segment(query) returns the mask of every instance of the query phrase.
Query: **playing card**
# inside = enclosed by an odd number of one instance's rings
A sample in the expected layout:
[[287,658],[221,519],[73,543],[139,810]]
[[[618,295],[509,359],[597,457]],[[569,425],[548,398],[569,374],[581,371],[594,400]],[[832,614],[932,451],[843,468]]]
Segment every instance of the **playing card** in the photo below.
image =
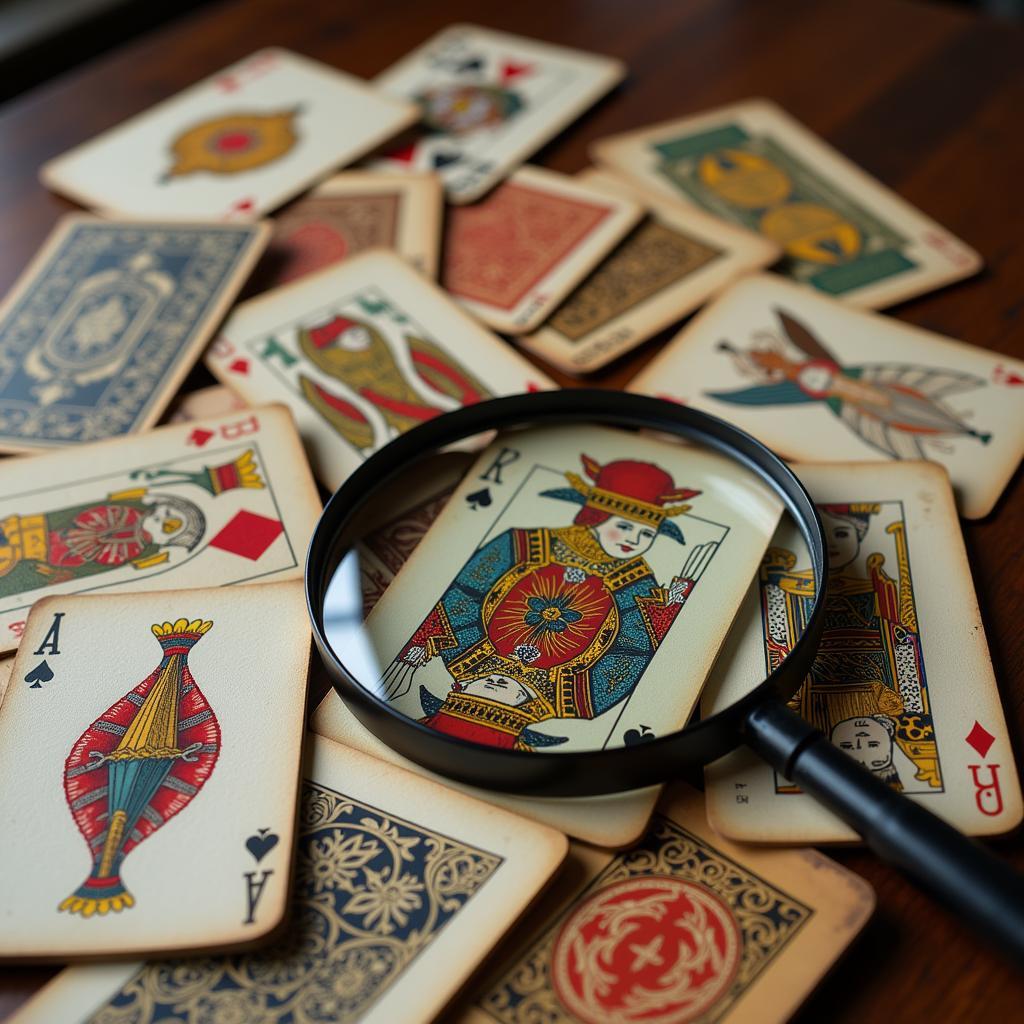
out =
[[111,222],[74,214],[63,218],[0,308],[0,452],[67,446],[143,430],[155,423],[244,282],[267,240],[267,226]]
[[348,171],[331,178],[309,194],[295,201],[273,219],[271,241],[253,277],[257,291],[268,290],[370,248],[389,248],[400,254],[424,275],[436,278],[441,226],[443,192],[439,178],[433,174],[395,174]]
[[771,239],[785,251],[781,270],[795,280],[858,306],[881,308],[972,275],[983,265],[979,254],[822,141],[775,104],[759,98],[597,141],[591,148],[594,159],[662,192]]
[[321,738],[315,738],[304,775],[290,928],[281,942],[253,954],[188,961],[78,967],[64,971],[13,1017],[17,1024],[99,1024],[130,1010],[134,1024],[153,1024],[161,1020],[294,1022],[331,1019],[381,1024],[424,1024],[433,1020],[559,866],[568,845],[562,835],[460,795]]
[[698,316],[630,384],[629,389],[685,402],[737,424],[786,457],[799,461],[845,461],[925,459],[943,464],[952,479],[961,515],[974,519],[989,514],[1024,453],[1024,419],[1020,414],[1020,393],[1024,385],[1024,363],[886,317],[857,311],[772,275],[757,275],[738,282]]
[[83,204],[108,213],[145,217],[213,219],[252,219],[277,207],[334,169],[353,161],[418,119],[416,105],[385,95],[353,76],[281,48],[267,47],[45,164],[39,173],[45,185]]
[[481,196],[624,78],[625,66],[616,60],[471,25],[451,25],[381,74],[372,83],[387,94],[415,101],[422,110],[423,128],[385,153],[377,165],[391,169],[436,171],[442,178],[449,202],[463,204]]
[[766,851],[737,846],[713,834],[705,822],[702,795],[679,784],[668,791],[639,846],[615,856],[577,843],[571,845],[568,861],[544,902],[524,922],[525,943],[517,943],[452,1016],[460,1024],[587,1024],[700,1021],[733,1024],[783,1024],[793,1014],[865,925],[874,907],[874,893],[864,880],[814,850]]
[[729,225],[697,209],[628,184],[613,175],[589,169],[576,176],[574,181],[642,203],[646,216],[563,301],[534,333],[519,337],[516,342],[569,374],[589,373],[600,368],[690,312],[735,277],[774,262],[781,252],[774,242]]
[[552,387],[551,381],[454,305],[438,287],[421,276],[394,253],[374,250],[238,305],[205,358],[211,371],[250,402],[283,401],[292,409],[316,472],[323,484],[333,490],[369,455],[398,434],[441,413],[494,396]]
[[517,171],[475,205],[448,209],[445,228],[441,280],[446,290],[481,321],[508,333],[525,333],[534,330],[643,215],[640,204],[625,196],[589,187],[563,174],[526,166]]
[[281,406],[266,406],[216,419],[158,428],[145,435],[97,443],[71,451],[0,461],[0,652],[14,649],[21,638],[29,608],[42,597],[86,592],[133,591],[220,585],[302,577],[304,553],[322,506],[289,411]]
[[203,419],[224,416],[248,408],[245,402],[230,388],[220,385],[212,385],[180,396],[172,405],[166,418],[168,423],[192,422]]
[[[1021,791],[948,478],[940,466],[910,461],[900,464],[804,464],[795,468],[817,503],[826,533],[831,570],[826,629],[815,666],[789,704],[878,777],[969,835],[992,835],[1015,829],[1022,819]],[[701,700],[706,713],[735,702],[783,659],[799,635],[815,593],[809,555],[791,521],[785,520],[778,531]],[[815,843],[856,840],[857,834],[750,753],[739,750],[706,769],[709,820],[716,830],[735,839],[761,842]]]
[[0,852],[2,876],[18,883],[5,885],[0,958],[53,960],[235,947],[252,944],[271,933],[283,920],[292,852],[309,651],[309,627],[301,581],[252,586],[125,595],[48,597],[34,604],[0,715],[0,795],[7,841]]

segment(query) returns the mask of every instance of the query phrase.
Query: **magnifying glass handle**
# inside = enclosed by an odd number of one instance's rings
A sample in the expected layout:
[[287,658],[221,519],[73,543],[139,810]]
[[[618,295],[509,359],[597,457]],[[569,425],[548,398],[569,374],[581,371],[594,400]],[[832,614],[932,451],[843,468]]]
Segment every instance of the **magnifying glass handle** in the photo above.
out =
[[890,787],[833,745],[824,735],[779,701],[768,701],[751,712],[745,726],[745,741],[781,774],[802,788],[854,829],[885,860],[892,863],[968,921],[1015,962],[1024,964],[1024,877],[990,851]]

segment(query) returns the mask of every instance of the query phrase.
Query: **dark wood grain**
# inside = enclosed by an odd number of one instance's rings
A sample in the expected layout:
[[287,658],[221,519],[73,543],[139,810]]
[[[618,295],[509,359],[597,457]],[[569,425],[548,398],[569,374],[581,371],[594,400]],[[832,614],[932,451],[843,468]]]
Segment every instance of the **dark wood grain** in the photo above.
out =
[[[630,67],[628,81],[537,156],[537,162],[572,173],[587,165],[587,143],[600,136],[750,96],[769,96],[982,253],[988,267],[978,278],[900,306],[894,316],[988,348],[1024,359],[1024,218],[1019,197],[1024,174],[1024,31],[937,4],[858,0],[781,0],[741,3],[712,0],[522,0],[486,10],[465,0],[335,0],[318,4],[284,0],[236,0],[215,5],[49,84],[0,111],[0,291],[9,286],[68,203],[45,192],[35,177],[40,163],[263,45],[281,44],[368,78],[451,21],[470,21],[622,57]],[[802,1011],[805,1021],[1008,1022],[1024,1018],[1022,980],[994,953],[867,851],[850,849],[831,853],[874,885],[880,908],[863,936]],[[1024,594],[1020,568],[1024,554],[1024,511],[1019,471],[992,517],[964,527],[996,670],[1019,757],[1024,729]],[[43,969],[0,972],[0,1017],[42,983],[50,972]],[[665,340],[668,331],[597,378],[605,387],[620,388]],[[1024,868],[1024,841],[1014,837],[996,844],[1002,853]]]

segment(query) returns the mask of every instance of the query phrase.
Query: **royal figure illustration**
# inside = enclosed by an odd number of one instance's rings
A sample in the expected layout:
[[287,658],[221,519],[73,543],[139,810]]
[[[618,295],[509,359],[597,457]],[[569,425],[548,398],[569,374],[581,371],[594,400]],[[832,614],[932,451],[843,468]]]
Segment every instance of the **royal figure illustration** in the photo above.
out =
[[430,88],[414,97],[421,107],[424,126],[431,132],[459,137],[502,125],[524,109],[523,99],[515,92],[499,84],[451,83]]
[[232,175],[262,167],[284,156],[292,150],[299,140],[295,122],[299,111],[292,109],[266,113],[240,112],[210,118],[187,128],[175,137],[170,144],[174,164],[161,179],[163,183],[201,171],[216,175]]
[[[106,498],[43,512],[0,516],[0,599],[131,565],[137,570],[147,570],[168,562],[175,547],[191,553],[202,541],[207,527],[201,506],[189,498],[141,485],[108,494]],[[135,476],[164,485],[194,485],[214,497],[231,489],[264,487],[253,452],[250,448],[234,461],[193,472],[170,470],[143,470]]]
[[701,492],[677,486],[669,474],[655,464],[619,459],[602,465],[584,454],[581,459],[590,483],[571,471],[565,475],[571,487],[543,491],[540,496],[580,506],[572,525],[557,528],[507,529],[475,552],[381,678],[381,694],[393,700],[408,692],[418,667],[440,657],[452,684],[444,700],[420,687],[423,721],[437,730],[496,746],[526,750],[565,742],[563,737],[542,734],[531,727],[555,719],[593,719],[623,701],[633,692],[718,546],[713,542],[695,546],[678,574],[662,586],[644,556],[657,541],[684,546],[684,536],[674,519],[692,507],[684,503]]
[[[831,576],[826,605],[826,625],[819,652],[810,673],[789,703],[800,715],[829,735],[834,743],[896,789],[925,792],[943,787],[930,707],[903,518],[891,503],[819,504],[827,538]],[[764,640],[769,668],[779,665],[801,633],[815,595],[814,571],[797,568],[794,552],[773,547],[766,556],[760,574]],[[882,551],[861,551],[872,522],[888,520],[884,529],[895,555],[893,568]]]
[[92,864],[88,878],[58,908],[87,917],[128,909],[136,902],[120,877],[123,860],[139,845],[181,811],[196,797],[214,769],[222,742],[217,719],[188,668],[188,653],[213,625],[212,621],[180,619],[151,626],[163,654],[155,671],[97,718],[75,743],[65,763],[64,787],[69,809],[87,845]]
[[[428,399],[411,384],[381,332],[368,323],[337,314],[321,325],[300,329],[298,336],[299,347],[307,359],[323,373],[338,380],[374,407],[395,435],[444,412],[491,397],[490,392],[438,346],[424,338],[403,334],[414,373],[433,400]],[[361,450],[368,450],[387,439],[377,437],[373,424],[355,404],[305,375],[299,375],[299,383],[308,402],[350,443]]]
[[787,354],[781,339],[772,338],[770,345],[741,351],[723,340],[717,347],[733,357],[741,374],[758,379],[758,384],[732,391],[707,392],[708,396],[726,404],[765,406],[817,403],[824,406],[865,443],[894,459],[929,459],[929,449],[948,452],[951,439],[968,438],[987,445],[992,434],[977,431],[944,402],[948,396],[985,386],[985,380],[970,374],[905,363],[884,363],[843,366],[808,329],[782,310],[776,310],[785,337],[801,354],[795,358]]

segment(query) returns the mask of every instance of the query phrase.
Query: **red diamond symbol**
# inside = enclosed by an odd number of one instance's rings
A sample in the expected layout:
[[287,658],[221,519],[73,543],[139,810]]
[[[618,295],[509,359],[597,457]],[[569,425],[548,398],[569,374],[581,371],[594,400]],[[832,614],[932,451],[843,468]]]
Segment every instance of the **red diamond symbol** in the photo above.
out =
[[966,742],[975,749],[982,758],[986,756],[996,738],[991,734],[976,720],[973,726],[969,733],[965,738]]
[[211,546],[254,561],[258,560],[274,541],[283,531],[283,525],[277,520],[243,510],[235,515],[210,541]]
[[249,365],[248,360],[240,358],[229,364],[229,369],[232,371],[243,375],[248,373]]
[[213,432],[201,428],[197,428],[188,436],[188,443],[200,447],[204,446],[209,440],[215,436]]

